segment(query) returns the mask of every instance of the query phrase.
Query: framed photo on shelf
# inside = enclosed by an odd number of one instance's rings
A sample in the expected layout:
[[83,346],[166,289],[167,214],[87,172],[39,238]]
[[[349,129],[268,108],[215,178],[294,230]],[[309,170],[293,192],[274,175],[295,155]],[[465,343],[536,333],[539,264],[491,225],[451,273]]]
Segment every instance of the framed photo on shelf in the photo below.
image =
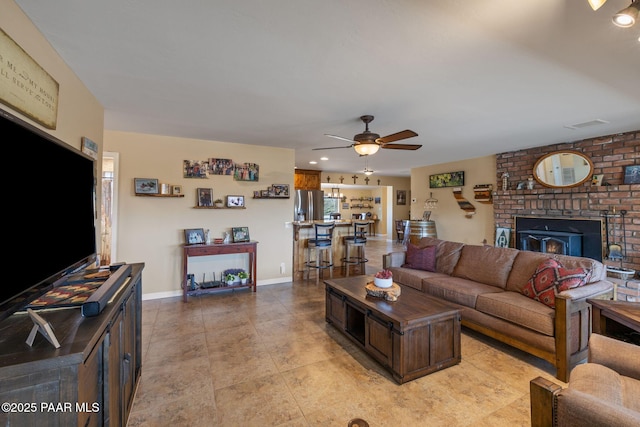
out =
[[159,188],[158,179],[142,178],[134,178],[134,184],[135,194],[159,194]]
[[210,188],[197,188],[197,196],[198,206],[201,207],[209,207],[213,206],[213,198],[212,189]]
[[205,234],[203,228],[199,228],[195,229],[184,229],[185,239],[185,243],[188,245],[201,244],[205,244]]
[[180,185],[173,185],[172,187],[171,194],[176,195],[181,195],[182,193],[182,186]]
[[285,198],[289,197],[289,185],[287,184],[272,184],[273,196],[274,197],[280,197]]
[[247,242],[250,240],[248,227],[232,227],[232,235],[233,241],[234,243],[241,242]]
[[624,182],[622,182],[626,185],[635,184],[640,184],[640,165],[625,166]]
[[269,197],[269,190],[261,190],[260,193],[260,197],[266,198]]
[[510,238],[511,230],[512,229],[508,228],[497,227],[496,230],[496,237],[495,246],[498,247],[504,248],[508,248],[510,243]]
[[236,195],[227,195],[226,200],[226,206],[229,208],[238,208],[245,207],[245,203],[244,196]]

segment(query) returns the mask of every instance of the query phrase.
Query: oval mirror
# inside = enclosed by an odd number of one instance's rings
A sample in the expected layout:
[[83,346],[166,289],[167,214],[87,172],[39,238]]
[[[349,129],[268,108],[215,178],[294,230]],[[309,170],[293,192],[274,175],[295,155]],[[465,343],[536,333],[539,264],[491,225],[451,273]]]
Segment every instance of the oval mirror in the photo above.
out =
[[588,180],[591,176],[593,172],[593,164],[589,158],[582,153],[573,151],[558,151],[546,155],[540,158],[535,164],[533,171],[534,178],[541,184],[548,187],[557,188],[578,186]]

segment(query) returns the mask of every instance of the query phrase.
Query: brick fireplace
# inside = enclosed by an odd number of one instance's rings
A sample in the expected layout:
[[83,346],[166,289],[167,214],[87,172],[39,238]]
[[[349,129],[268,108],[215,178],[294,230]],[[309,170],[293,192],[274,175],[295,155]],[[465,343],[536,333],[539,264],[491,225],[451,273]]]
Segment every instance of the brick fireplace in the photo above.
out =
[[[618,211],[623,209],[627,211],[624,231],[626,239],[626,256],[622,263],[624,267],[640,271],[640,185],[623,185],[624,165],[640,165],[640,130],[632,132],[572,142],[503,153],[496,155],[496,190],[493,196],[495,226],[513,229],[511,247],[520,246],[515,223],[517,217],[536,217],[567,220],[589,220],[602,224],[602,211],[611,211],[614,207]],[[563,188],[547,188],[536,182],[533,189],[516,189],[519,182],[526,182],[532,175],[533,166],[541,156],[561,150],[571,150],[580,152],[588,156],[594,164],[594,174],[604,174],[603,185],[595,186],[588,182],[577,187]],[[600,254],[606,254],[606,231],[602,227],[603,233],[597,240],[581,244]],[[621,223],[610,224],[609,236],[611,240],[622,235]],[[506,171],[509,175],[509,188],[503,192],[501,176]],[[601,259],[605,264],[614,267],[620,267],[620,260]],[[591,253],[590,258],[599,259]]]

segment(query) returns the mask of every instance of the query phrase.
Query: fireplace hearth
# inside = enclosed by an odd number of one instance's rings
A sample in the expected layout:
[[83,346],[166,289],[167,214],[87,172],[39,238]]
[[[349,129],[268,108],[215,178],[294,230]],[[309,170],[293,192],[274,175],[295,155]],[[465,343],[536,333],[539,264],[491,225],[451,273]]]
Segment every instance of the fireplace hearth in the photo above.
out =
[[592,220],[534,217],[523,217],[515,216],[515,245],[517,249],[557,254],[588,257],[603,262],[603,224],[601,220]]

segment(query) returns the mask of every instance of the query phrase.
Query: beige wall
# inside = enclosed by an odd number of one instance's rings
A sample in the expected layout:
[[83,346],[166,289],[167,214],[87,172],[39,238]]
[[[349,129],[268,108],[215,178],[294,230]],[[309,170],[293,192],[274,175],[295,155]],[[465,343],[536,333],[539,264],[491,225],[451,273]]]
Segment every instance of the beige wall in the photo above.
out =
[[[292,270],[292,239],[293,199],[253,199],[253,192],[265,189],[272,184],[288,184],[293,190],[294,150],[133,133],[105,131],[105,150],[119,153],[120,161],[118,208],[117,261],[132,262],[145,262],[145,279],[142,290],[146,297],[169,295],[180,291],[183,233],[186,228],[210,228],[212,237],[223,237],[224,232],[239,226],[249,227],[250,238],[259,242],[257,259],[258,285],[290,281]],[[234,181],[233,177],[208,175],[208,179],[183,178],[183,160],[206,160],[212,157],[230,159],[237,163],[257,163],[259,167],[259,182]],[[247,268],[247,257],[242,255],[192,258],[188,272],[196,274],[196,281],[201,281],[203,273],[209,281],[213,272],[220,280],[220,272],[227,268]],[[181,185],[185,198],[138,197],[134,195],[133,180],[137,177],[159,179],[160,183]],[[212,188],[214,197],[225,199],[226,195],[244,195],[246,209],[195,209],[197,188]],[[285,264],[285,272],[281,274],[280,265]]]
[[[87,137],[97,143],[100,149],[100,157],[102,152],[104,110],[97,100],[87,89],[68,66],[64,62],[18,6],[11,0],[0,0],[0,28],[10,37],[59,84],[58,105],[58,111],[55,130],[46,129],[37,123],[1,103],[0,108],[30,123],[75,148],[80,149],[82,137]],[[100,222],[96,220],[97,237],[99,242],[100,230]],[[101,170],[100,162],[96,162],[97,171],[98,175]],[[47,209],[53,207],[38,206],[38,209]],[[42,181],[46,184],[46,170]],[[65,189],[60,189],[62,196]],[[45,235],[47,230],[41,230]],[[100,185],[96,190],[100,192]],[[99,193],[97,201],[101,199]]]
[[[485,239],[490,246],[494,244],[495,234],[493,214],[493,205],[474,201],[473,186],[480,184],[493,184],[496,190],[496,166],[495,155],[478,158],[412,169],[411,174],[411,194],[409,198],[412,219],[420,219],[424,210],[424,204],[432,193],[434,198],[438,200],[437,208],[433,210],[430,219],[436,221],[436,230],[439,238],[446,240],[462,242],[472,244],[482,244]],[[476,209],[476,214],[467,218],[454,197],[452,188],[429,188],[429,176],[433,174],[450,172],[465,171],[465,184],[462,188],[462,194],[464,198],[473,204]],[[412,198],[417,199],[414,203]]]

